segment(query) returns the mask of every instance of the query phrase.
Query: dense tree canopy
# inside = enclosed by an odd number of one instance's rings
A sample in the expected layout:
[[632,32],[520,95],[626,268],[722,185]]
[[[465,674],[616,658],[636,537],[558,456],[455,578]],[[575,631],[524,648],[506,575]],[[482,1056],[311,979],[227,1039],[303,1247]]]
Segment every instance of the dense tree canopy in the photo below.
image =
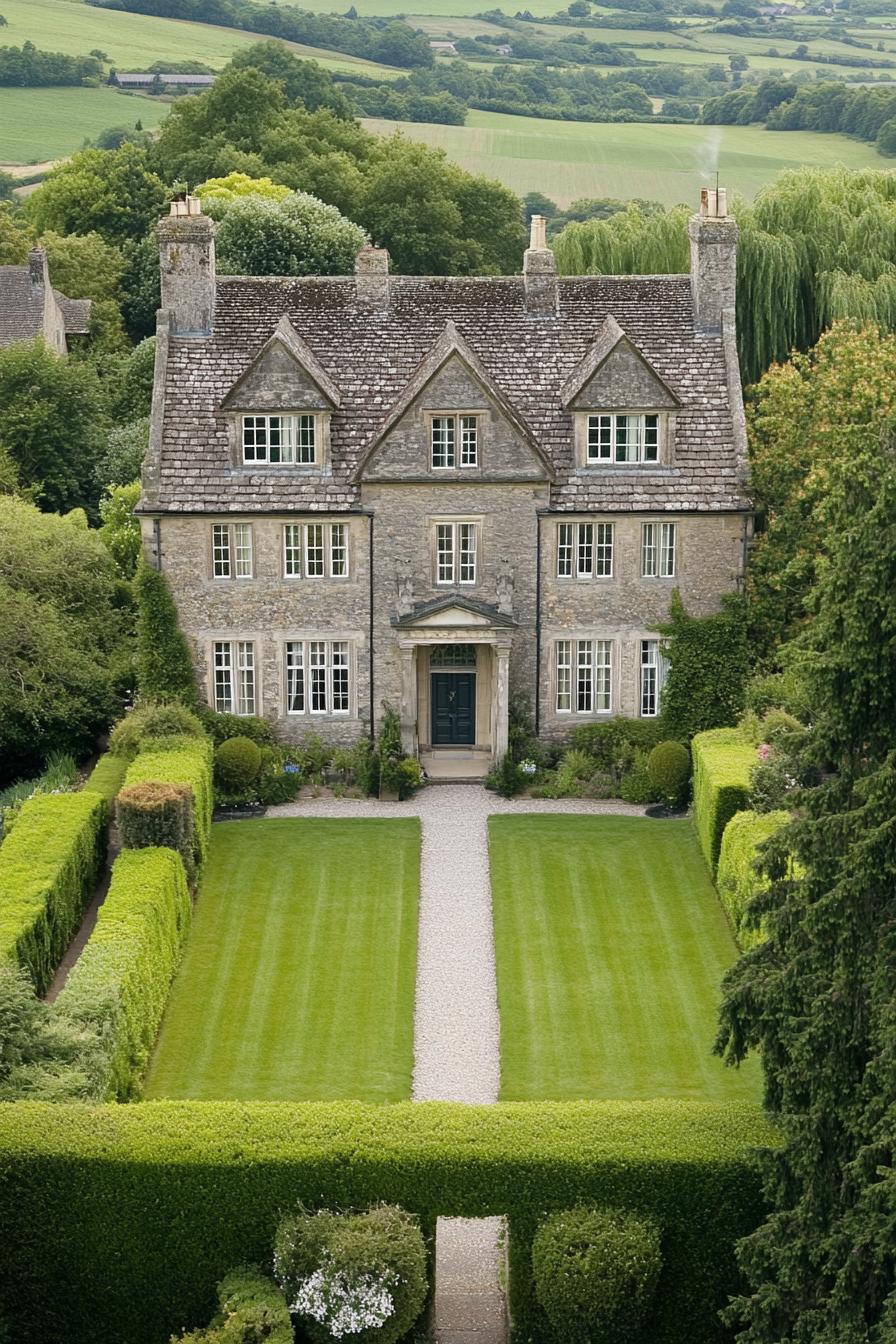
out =
[[246,275],[326,275],[351,273],[356,253],[368,240],[363,230],[346,218],[335,208],[306,193],[287,192],[280,201],[257,195],[242,195],[229,200],[216,196],[204,199],[206,212],[218,221],[216,248],[219,270],[223,273]]
[[52,230],[62,234],[86,234],[95,232],[112,244],[141,239],[164,212],[169,198],[169,191],[159,177],[149,169],[145,149],[127,142],[114,152],[91,149],[82,150],[47,176],[40,189],[27,200],[26,213],[40,234]]

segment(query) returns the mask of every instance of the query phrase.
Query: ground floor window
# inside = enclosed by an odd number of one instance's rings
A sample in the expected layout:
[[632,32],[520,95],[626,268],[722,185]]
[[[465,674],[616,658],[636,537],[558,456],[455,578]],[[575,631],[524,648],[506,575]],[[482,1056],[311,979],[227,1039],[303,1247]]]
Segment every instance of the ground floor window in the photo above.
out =
[[287,714],[347,714],[350,709],[350,654],[348,641],[307,640],[303,641],[287,641],[285,648],[286,704]]
[[611,711],[612,706],[612,642],[604,640],[558,640],[555,647],[556,693],[557,713],[580,713],[591,714]]
[[246,716],[256,714],[256,664],[254,642],[237,640],[233,641],[216,641],[213,647],[215,708],[220,713],[230,713]]
[[659,641],[654,639],[645,639],[640,642],[640,713],[642,717],[654,717],[659,714],[663,687],[666,675],[666,662],[661,653]]

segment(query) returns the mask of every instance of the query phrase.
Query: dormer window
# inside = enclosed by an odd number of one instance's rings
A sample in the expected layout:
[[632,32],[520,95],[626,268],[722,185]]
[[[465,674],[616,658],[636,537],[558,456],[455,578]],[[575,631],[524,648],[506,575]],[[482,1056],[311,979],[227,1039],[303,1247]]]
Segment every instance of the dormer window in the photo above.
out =
[[586,463],[590,464],[607,463],[656,463],[659,459],[659,414],[600,413],[587,415]]
[[243,415],[242,428],[243,461],[248,464],[263,463],[277,465],[315,465],[318,460],[318,416],[310,414]]
[[433,415],[431,422],[431,464],[434,469],[452,469],[458,467],[477,467],[479,462],[478,419],[476,415]]

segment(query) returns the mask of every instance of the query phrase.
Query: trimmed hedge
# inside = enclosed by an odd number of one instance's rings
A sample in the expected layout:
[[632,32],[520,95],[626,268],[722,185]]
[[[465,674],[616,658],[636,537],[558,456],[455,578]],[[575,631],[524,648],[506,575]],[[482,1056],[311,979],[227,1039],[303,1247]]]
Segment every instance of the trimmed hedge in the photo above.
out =
[[763,936],[760,929],[743,927],[744,912],[749,902],[769,885],[768,879],[756,872],[755,864],[760,846],[793,818],[787,811],[780,810],[767,813],[748,811],[737,812],[727,824],[722,839],[717,875],[717,886],[721,902],[729,917],[739,946],[745,950],[762,941]]
[[14,828],[0,847],[0,959],[16,960],[28,970],[39,996],[45,993],[89,903],[105,853],[108,806],[100,793],[82,791],[77,793],[37,795],[25,802]]
[[115,799],[123,784],[127,768],[127,761],[110,753],[106,753],[100,757],[83,787],[83,791],[100,794],[110,806]]
[[692,739],[694,813],[699,840],[711,873],[715,876],[724,829],[733,815],[747,807],[751,773],[758,760],[755,749],[738,729],[726,728],[699,733]]
[[195,1334],[171,1336],[171,1344],[214,1344],[218,1339],[223,1344],[252,1338],[265,1341],[269,1344],[294,1344],[294,1333],[288,1306],[284,1296],[274,1282],[254,1266],[243,1266],[231,1272],[218,1286],[219,1311],[208,1330],[202,1329]]
[[547,1213],[586,1202],[612,1206],[654,1219],[663,1232],[664,1260],[651,1339],[668,1344],[718,1344],[728,1336],[716,1313],[738,1286],[732,1245],[756,1227],[764,1214],[755,1146],[775,1143],[775,1135],[757,1106],[663,1100],[647,1102],[518,1103],[481,1106],[445,1103],[221,1103],[159,1102],[99,1107],[21,1102],[0,1108],[0,1216],[5,1252],[0,1259],[0,1299],[8,1305],[12,1337],[22,1344],[65,1338],[67,1344],[153,1344],[210,1319],[215,1285],[237,1262],[268,1263],[281,1211],[301,1200],[309,1207],[360,1208],[385,1200],[419,1215],[425,1228],[437,1214],[475,1217],[505,1213],[510,1221],[511,1310],[521,1341],[550,1338],[532,1289],[532,1236]]
[[193,833],[192,840],[193,858],[197,872],[201,871],[207,855],[210,838],[213,803],[212,764],[212,746],[210,740],[185,738],[181,748],[154,752],[141,752],[129,766],[125,779],[125,787],[148,782],[188,786],[193,793]]
[[194,844],[193,792],[189,785],[146,781],[124,787],[119,794],[116,805],[116,814],[122,846],[127,849],[167,847],[181,855],[189,878],[195,877]]
[[183,863],[169,848],[124,850],[114,864],[109,892],[98,914],[96,927],[56,1001],[56,1012],[96,1036],[97,1048],[90,1056],[91,1077],[95,1077],[97,1099],[126,1100],[136,1095],[162,1018],[167,996],[190,923],[191,905]]

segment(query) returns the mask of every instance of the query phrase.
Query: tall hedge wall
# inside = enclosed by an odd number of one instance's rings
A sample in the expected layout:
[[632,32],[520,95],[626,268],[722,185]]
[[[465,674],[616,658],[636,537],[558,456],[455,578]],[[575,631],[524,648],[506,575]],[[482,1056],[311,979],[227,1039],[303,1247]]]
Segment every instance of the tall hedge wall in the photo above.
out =
[[754,946],[763,938],[759,929],[742,927],[743,918],[746,907],[752,898],[767,887],[768,881],[756,872],[755,865],[760,846],[792,819],[787,811],[779,810],[767,813],[748,811],[736,812],[725,828],[721,845],[717,876],[717,887],[721,901],[730,919],[738,944],[744,949]]
[[106,801],[111,805],[123,784],[128,762],[107,752],[100,757],[84,785],[84,791],[102,794]]
[[213,750],[209,739],[184,739],[183,746],[173,750],[140,752],[129,767],[125,779],[125,787],[152,781],[189,786],[193,794],[194,846],[194,859],[197,871],[201,870],[208,852],[214,799],[212,776]]
[[647,1102],[520,1103],[480,1107],[446,1103],[403,1103],[399,1105],[157,1102],[105,1107],[20,1103],[0,1107],[0,1225],[4,1230],[4,1254],[0,1258],[0,1292],[17,1344],[164,1344],[171,1332],[206,1322],[214,1307],[215,1283],[237,1263],[268,1261],[278,1212],[300,1199],[310,1206],[359,1207],[381,1200],[402,1204],[428,1222],[433,1215],[509,1215],[512,1311],[522,1341],[546,1338],[530,1285],[531,1235],[545,1212],[589,1200],[637,1210],[654,1217],[663,1231],[664,1267],[648,1344],[717,1344],[726,1337],[716,1311],[737,1284],[731,1246],[761,1220],[762,1202],[753,1149],[776,1141],[758,1108],[663,1100]]
[[16,960],[29,971],[38,994],[46,991],[91,898],[105,852],[108,808],[102,794],[91,792],[37,795],[25,803],[13,829],[0,848],[0,960]]
[[747,807],[751,772],[757,761],[756,750],[738,729],[726,728],[699,733],[692,740],[694,814],[700,844],[711,871],[715,875],[725,826],[735,813]]
[[90,1029],[99,1041],[93,1061],[98,1099],[125,1100],[137,1094],[148,1057],[158,1032],[169,989],[190,922],[191,904],[181,857],[169,849],[124,850],[114,864],[109,892],[98,914],[96,926],[56,1002],[56,1012]]

